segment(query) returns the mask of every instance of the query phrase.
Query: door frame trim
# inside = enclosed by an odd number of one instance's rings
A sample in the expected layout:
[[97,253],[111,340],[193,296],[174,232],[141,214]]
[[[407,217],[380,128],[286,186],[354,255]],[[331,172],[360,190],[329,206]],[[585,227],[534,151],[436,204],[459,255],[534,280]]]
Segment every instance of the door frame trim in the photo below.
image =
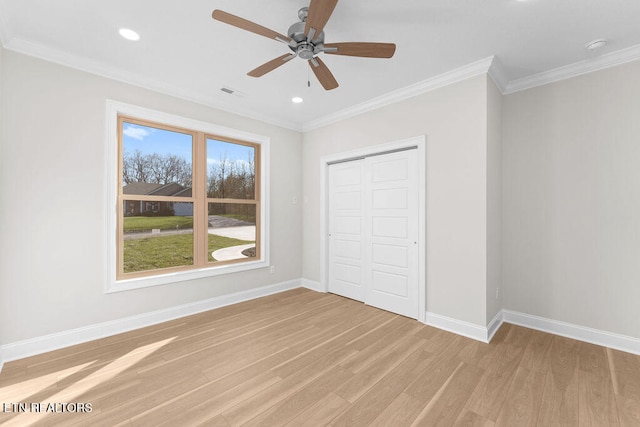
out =
[[418,292],[419,296],[418,321],[426,324],[426,291],[427,287],[426,278],[426,154],[426,135],[421,135],[406,139],[323,156],[320,161],[320,286],[322,292],[328,292],[328,252],[329,248],[328,239],[329,202],[328,185],[328,166],[332,164],[386,153],[415,147],[420,160],[418,164],[418,176],[419,200],[418,215],[419,229],[418,256],[420,261],[418,267]]

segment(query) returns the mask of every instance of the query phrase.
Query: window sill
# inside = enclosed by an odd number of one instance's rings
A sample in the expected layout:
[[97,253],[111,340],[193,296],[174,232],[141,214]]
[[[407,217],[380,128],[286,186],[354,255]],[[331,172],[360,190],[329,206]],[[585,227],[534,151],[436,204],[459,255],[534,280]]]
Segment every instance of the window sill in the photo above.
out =
[[146,277],[140,277],[129,279],[119,280],[109,284],[106,293],[113,293],[169,284],[173,284],[179,282],[216,276],[268,267],[268,262],[264,260],[258,260],[235,264],[231,264],[200,269],[187,271],[174,272]]

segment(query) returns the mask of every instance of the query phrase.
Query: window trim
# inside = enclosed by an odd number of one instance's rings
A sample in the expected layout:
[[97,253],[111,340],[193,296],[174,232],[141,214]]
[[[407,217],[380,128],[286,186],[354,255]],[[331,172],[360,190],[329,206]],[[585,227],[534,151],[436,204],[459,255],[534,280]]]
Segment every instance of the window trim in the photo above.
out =
[[[117,292],[167,284],[196,279],[269,267],[269,180],[269,158],[270,138],[268,137],[159,111],[107,99],[106,106],[106,129],[105,144],[107,164],[106,169],[106,227],[107,255],[105,259],[107,277],[105,293]],[[261,225],[259,238],[261,243],[258,260],[212,266],[179,271],[165,272],[149,276],[121,279],[117,279],[117,246],[118,172],[118,115],[128,116],[176,127],[192,130],[235,140],[246,141],[260,146],[260,158],[256,168],[259,175],[260,201],[259,220]]]

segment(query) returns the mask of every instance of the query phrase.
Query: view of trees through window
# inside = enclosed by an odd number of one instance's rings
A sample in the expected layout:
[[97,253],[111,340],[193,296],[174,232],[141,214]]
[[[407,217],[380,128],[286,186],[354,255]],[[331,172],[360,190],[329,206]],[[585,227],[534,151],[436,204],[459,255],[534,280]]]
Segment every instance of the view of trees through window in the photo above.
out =
[[[255,258],[259,251],[256,247],[257,216],[259,199],[256,189],[256,164],[259,146],[239,141],[234,142],[208,137],[201,133],[178,129],[120,117],[121,201],[119,260],[119,276],[170,268],[202,267],[210,263],[239,262]],[[198,234],[207,234],[205,239],[197,238]],[[204,144],[204,150],[199,149],[198,144]],[[207,156],[197,156],[203,150]]]

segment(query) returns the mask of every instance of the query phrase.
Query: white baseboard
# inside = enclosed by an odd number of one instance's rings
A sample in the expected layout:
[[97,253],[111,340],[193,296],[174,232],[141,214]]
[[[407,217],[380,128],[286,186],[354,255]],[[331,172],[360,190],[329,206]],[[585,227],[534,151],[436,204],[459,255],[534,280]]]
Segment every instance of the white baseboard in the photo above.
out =
[[301,278],[301,286],[308,289],[313,290],[317,292],[325,292],[322,288],[320,282],[315,281],[303,278],[302,280]]
[[0,346],[0,372],[4,363],[38,354],[137,329],[241,302],[301,287],[301,279],[291,281],[221,296],[134,316],[43,336]]
[[489,343],[493,338],[493,337],[503,323],[504,319],[503,310],[500,310],[489,323],[487,326],[487,338],[486,342]]
[[467,322],[429,312],[426,312],[426,324],[437,328],[473,339],[481,342],[488,343],[489,339],[488,328]]
[[640,355],[640,339],[633,337],[618,334],[604,331],[582,326],[513,311],[509,310],[502,310],[503,320],[505,322],[510,323],[537,330],[610,348],[630,353]]
[[[75,329],[0,346],[0,373],[4,363],[42,353],[133,330],[245,301],[301,287],[324,293],[319,282],[306,279],[297,279],[290,281],[222,296],[117,320]],[[499,327],[505,322],[631,353],[640,355],[640,339],[577,325],[508,310],[501,310],[489,323],[486,327],[429,312],[426,313],[426,324],[431,326],[486,343],[490,342]]]
[[489,343],[497,331],[503,323],[509,323],[553,334],[626,352],[640,355],[640,339],[632,337],[559,321],[503,309],[484,327],[444,316],[427,312],[426,319],[426,324],[441,329],[483,342]]

